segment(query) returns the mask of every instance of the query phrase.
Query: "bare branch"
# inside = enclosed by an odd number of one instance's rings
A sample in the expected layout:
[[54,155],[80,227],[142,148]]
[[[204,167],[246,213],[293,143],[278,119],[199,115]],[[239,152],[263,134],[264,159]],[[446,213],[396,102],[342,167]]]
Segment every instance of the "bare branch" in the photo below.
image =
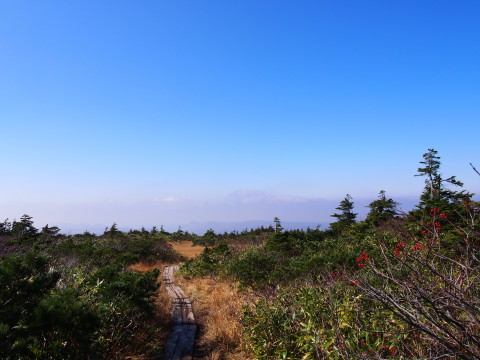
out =
[[471,162],[470,164],[471,166],[475,172],[479,175],[480,175],[480,173],[472,164]]

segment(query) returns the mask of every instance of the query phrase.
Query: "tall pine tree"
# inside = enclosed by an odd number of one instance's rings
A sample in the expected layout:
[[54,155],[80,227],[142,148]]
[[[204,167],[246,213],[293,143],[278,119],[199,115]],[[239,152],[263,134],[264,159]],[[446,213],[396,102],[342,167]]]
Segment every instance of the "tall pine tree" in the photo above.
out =
[[461,199],[472,197],[463,191],[459,192],[449,189],[448,185],[462,187],[463,183],[457,180],[455,176],[452,176],[446,179],[443,178],[440,172],[440,156],[437,155],[437,151],[429,148],[427,153],[423,154],[424,161],[419,162],[424,166],[417,169],[418,173],[416,176],[425,177],[425,187],[420,198],[420,204],[417,206],[421,209],[430,208],[448,208],[450,204],[458,203]]

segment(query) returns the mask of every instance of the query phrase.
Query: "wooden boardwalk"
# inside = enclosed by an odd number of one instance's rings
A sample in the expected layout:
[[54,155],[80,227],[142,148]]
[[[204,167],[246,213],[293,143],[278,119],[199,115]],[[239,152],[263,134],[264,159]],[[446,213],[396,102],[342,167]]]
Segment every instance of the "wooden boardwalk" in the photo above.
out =
[[166,287],[168,294],[172,297],[173,307],[174,328],[172,332],[171,336],[167,342],[164,360],[190,360],[192,359],[197,325],[194,316],[191,303],[181,288],[173,284],[174,272],[178,270],[179,266],[166,266],[163,272],[163,281]]

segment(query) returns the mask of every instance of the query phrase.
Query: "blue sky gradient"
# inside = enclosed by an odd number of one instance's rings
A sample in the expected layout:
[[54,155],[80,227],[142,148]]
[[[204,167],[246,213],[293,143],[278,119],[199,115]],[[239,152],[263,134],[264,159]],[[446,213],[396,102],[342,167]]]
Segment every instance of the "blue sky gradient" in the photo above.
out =
[[480,103],[480,3],[476,1],[214,1],[81,1],[43,1],[1,2],[0,9],[0,121],[2,165],[0,204],[0,219],[30,214],[40,223],[119,223],[124,226],[183,224],[193,221],[223,221],[268,220],[283,214],[286,221],[330,221],[335,206],[348,193],[361,202],[373,201],[381,189],[398,201],[409,204],[418,197],[424,182],[414,176],[423,152],[432,147],[439,151],[445,176],[456,175],[470,192],[480,192],[480,180],[468,163],[480,164],[478,147]]

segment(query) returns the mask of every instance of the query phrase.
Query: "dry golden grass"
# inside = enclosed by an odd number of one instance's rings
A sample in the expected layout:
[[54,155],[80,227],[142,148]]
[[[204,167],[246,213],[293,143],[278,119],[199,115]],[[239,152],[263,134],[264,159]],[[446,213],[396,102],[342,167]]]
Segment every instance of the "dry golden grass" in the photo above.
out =
[[186,280],[177,276],[177,281],[188,295],[193,304],[195,316],[199,326],[199,331],[197,335],[197,342],[196,346],[199,350],[199,354],[194,358],[212,360],[229,359],[233,360],[250,359],[246,352],[242,351],[242,327],[240,323],[243,302],[244,300],[230,284],[224,281],[216,281],[212,279],[202,279]]
[[157,291],[157,295],[155,301],[156,317],[161,325],[163,331],[162,332],[161,344],[163,348],[163,346],[166,342],[171,330],[173,326],[172,311],[172,300],[166,290],[163,281],[161,285]]
[[180,241],[176,242],[168,242],[169,245],[177,252],[188,259],[194,258],[198,256],[203,251],[205,247],[200,245],[195,245],[190,241]]
[[160,270],[160,272],[162,272],[164,267],[166,264],[161,262],[150,263],[140,262],[139,263],[133,264],[127,267],[127,269],[140,273],[145,273],[145,272],[154,270],[156,268]]

